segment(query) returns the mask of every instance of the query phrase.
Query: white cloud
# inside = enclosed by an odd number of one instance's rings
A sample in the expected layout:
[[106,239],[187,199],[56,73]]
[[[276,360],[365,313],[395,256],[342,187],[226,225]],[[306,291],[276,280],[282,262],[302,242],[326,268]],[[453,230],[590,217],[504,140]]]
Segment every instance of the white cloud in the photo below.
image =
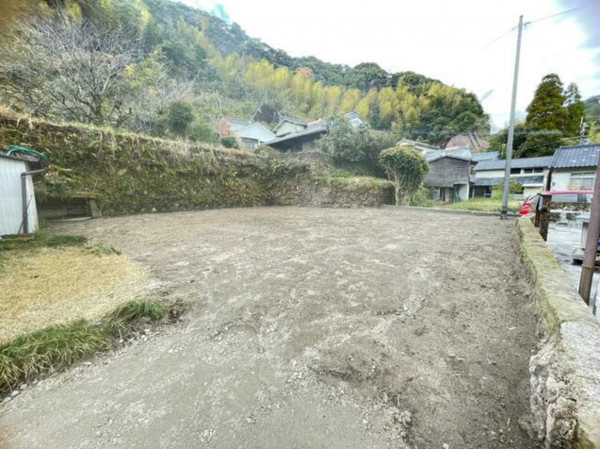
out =
[[[210,10],[218,3],[222,4],[233,21],[239,23],[251,36],[259,38],[273,47],[283,49],[294,56],[314,55],[325,61],[355,65],[361,62],[376,62],[389,71],[415,71],[481,95],[494,90],[484,101],[485,110],[492,115],[496,124],[502,126],[508,120],[516,38],[516,31],[484,49],[481,48],[517,24],[520,13],[528,21],[559,12],[564,7],[547,0],[507,0],[500,2],[473,0],[450,1],[440,0],[422,0],[418,2],[403,0],[371,0],[367,2],[343,2],[331,0],[306,0],[289,6],[279,0],[220,0],[184,0],[189,4]],[[533,24],[524,33],[522,66],[519,90],[518,108],[522,112],[531,100],[535,88],[543,76],[550,72],[557,72],[565,83],[577,82],[585,97],[600,93],[599,49],[586,48],[586,37],[573,14]]]

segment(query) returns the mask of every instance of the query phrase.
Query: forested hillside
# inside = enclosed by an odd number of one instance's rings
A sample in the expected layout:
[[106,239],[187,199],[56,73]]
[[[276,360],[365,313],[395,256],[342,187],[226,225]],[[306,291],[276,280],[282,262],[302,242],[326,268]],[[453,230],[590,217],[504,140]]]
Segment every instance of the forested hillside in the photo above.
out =
[[0,58],[0,100],[16,111],[56,121],[73,121],[125,129],[159,136],[180,137],[201,141],[214,140],[214,123],[222,116],[250,118],[260,104],[266,103],[287,114],[309,119],[325,118],[355,110],[376,129],[397,131],[434,142],[443,139],[445,132],[488,130],[488,119],[475,95],[412,72],[389,74],[375,64],[365,63],[353,68],[326,63],[314,58],[294,58],[249,36],[236,24],[231,25],[205,12],[165,0],[43,0],[32,9],[21,13],[4,41]]
[[586,115],[589,120],[596,123],[596,124],[600,124],[600,95],[598,95],[585,100],[586,110]]

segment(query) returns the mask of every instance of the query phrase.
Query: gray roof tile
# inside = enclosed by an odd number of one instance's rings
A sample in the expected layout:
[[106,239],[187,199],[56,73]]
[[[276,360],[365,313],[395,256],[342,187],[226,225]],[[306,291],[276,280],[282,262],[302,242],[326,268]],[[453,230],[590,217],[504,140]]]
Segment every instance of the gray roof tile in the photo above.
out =
[[[554,156],[549,156],[547,157],[526,158],[518,159],[513,159],[511,162],[511,168],[519,169],[522,168],[548,168],[551,166]],[[506,160],[491,160],[489,161],[482,161],[477,164],[474,169],[475,171],[498,170],[503,170],[506,164]]]
[[483,153],[478,153],[474,154],[472,158],[474,162],[479,162],[493,160],[499,160],[499,152],[481,152]]
[[571,168],[594,167],[597,165],[598,159],[600,152],[600,144],[594,144],[590,145],[582,145],[578,146],[562,147],[557,150],[554,156],[552,164],[552,168]]

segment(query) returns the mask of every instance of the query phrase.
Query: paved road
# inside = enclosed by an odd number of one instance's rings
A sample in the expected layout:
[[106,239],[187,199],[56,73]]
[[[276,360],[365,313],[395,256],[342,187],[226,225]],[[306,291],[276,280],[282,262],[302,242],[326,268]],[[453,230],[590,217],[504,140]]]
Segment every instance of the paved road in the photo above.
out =
[[0,411],[0,445],[3,449],[132,448],[415,448],[497,448],[530,449],[535,446],[516,423],[528,410],[528,360],[536,343],[526,284],[519,278],[514,223],[491,218],[402,210],[354,210],[258,208],[125,217],[61,225],[55,232],[81,233],[117,247],[149,269],[165,298],[184,300],[189,310],[183,322],[93,363],[53,377],[21,393]]

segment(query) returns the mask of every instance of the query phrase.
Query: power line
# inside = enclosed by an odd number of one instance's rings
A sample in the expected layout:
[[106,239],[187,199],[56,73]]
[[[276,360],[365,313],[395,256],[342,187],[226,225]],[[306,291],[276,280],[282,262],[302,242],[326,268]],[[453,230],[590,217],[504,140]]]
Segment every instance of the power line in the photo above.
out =
[[[455,136],[453,135],[466,134],[473,133],[482,136],[493,136],[499,133],[484,132],[474,131],[473,130],[467,131],[446,131],[442,130],[438,131],[424,130],[405,130],[400,133],[406,134],[427,135],[433,135],[431,136],[440,135],[438,136],[450,135]],[[552,135],[561,136],[565,134],[560,131],[528,131],[524,130],[522,131],[515,131],[515,135]]]
[[525,24],[528,25],[547,20],[553,18],[571,13],[588,7],[594,5],[598,5],[600,4],[597,0],[592,2],[588,3],[575,8],[574,8],[554,14],[536,19],[528,22]]
[[489,43],[480,48],[480,50],[483,50],[491,46],[497,42],[510,34],[518,28],[518,26],[516,26],[512,28],[505,33],[489,42]]

